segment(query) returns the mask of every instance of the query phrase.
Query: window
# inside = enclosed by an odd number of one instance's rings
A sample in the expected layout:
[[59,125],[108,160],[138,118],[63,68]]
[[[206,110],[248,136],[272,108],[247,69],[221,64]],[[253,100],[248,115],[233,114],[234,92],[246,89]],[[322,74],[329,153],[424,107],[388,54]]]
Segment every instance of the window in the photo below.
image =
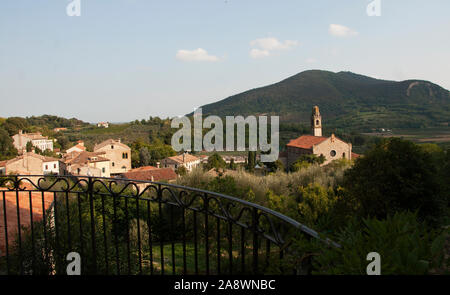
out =
[[58,165],[54,164],[54,169],[58,168],[56,166]]
[[114,161],[113,163],[112,161],[112,167],[116,166],[115,165]]
[[336,151],[335,150],[331,150],[330,153],[331,157],[335,157],[336,155]]
[[123,153],[122,156],[123,159],[128,159],[128,153]]
[[345,152],[343,152],[342,156],[344,159],[346,155]]
[[319,120],[316,120],[316,125],[319,125]]
[[45,170],[48,170],[48,165],[45,165]]
[[111,145],[111,149],[114,149],[114,145]]
[[102,169],[102,173],[106,173],[104,172],[106,171],[104,167]]

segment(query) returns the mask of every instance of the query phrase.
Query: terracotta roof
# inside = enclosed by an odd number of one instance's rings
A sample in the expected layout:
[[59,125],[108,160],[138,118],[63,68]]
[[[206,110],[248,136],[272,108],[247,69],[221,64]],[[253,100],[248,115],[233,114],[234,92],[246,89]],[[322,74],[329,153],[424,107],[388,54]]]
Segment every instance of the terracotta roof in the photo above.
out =
[[151,166],[145,166],[141,167],[135,168],[127,172],[131,172],[144,171],[158,169],[157,167]]
[[185,155],[184,153],[184,162],[183,159],[183,154],[166,158],[174,161],[178,163],[184,163],[191,162],[195,161],[200,160],[200,159],[192,155],[186,153]]
[[6,165],[23,159],[26,157],[32,157],[37,158],[43,161],[44,162],[48,162],[61,161],[61,159],[50,157],[43,156],[32,152],[27,152],[22,155],[12,159],[5,161],[4,165]]
[[351,157],[353,158],[351,159],[360,157],[360,155],[356,153],[353,153],[353,151]]
[[86,149],[86,147],[82,144],[78,143],[78,144],[68,149],[69,150],[73,148],[77,148],[82,150],[83,151],[87,150]]
[[48,137],[43,137],[41,133],[22,133],[22,135],[29,138],[33,140],[36,139],[48,139]]
[[117,145],[131,150],[132,149],[128,146],[122,143],[118,140],[118,141],[111,139],[109,139],[95,145],[94,147],[94,151],[95,151],[106,146],[111,145]]
[[7,161],[0,161],[0,167],[2,167],[6,166]]
[[158,168],[154,169],[149,169],[145,170],[131,171],[128,172],[123,174],[123,177],[131,180],[150,181],[154,181],[156,182],[166,180],[173,180],[177,178],[177,174],[170,168]]
[[100,156],[105,154],[103,153],[105,152],[89,152],[83,151],[85,152],[73,152],[67,155],[64,162],[67,164],[84,164],[96,162],[101,162],[108,161],[110,160]]
[[309,135],[303,135],[299,137],[290,141],[286,146],[295,147],[306,149],[311,149],[313,145],[319,144],[327,139],[327,137],[321,137]]

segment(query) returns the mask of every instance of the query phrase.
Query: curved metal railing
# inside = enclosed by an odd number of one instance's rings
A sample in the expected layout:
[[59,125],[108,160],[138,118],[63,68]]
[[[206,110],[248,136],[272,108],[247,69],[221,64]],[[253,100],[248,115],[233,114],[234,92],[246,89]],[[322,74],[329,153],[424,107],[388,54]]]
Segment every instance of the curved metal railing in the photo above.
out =
[[[292,273],[295,267],[289,264],[286,258],[292,238],[300,234],[305,238],[322,239],[317,232],[298,222],[278,212],[238,198],[205,190],[164,183],[115,178],[29,175],[14,175],[0,178],[0,195],[2,199],[0,210],[0,237],[0,270],[6,273],[33,274],[56,274],[65,273],[67,264],[66,257],[69,252],[80,253],[82,274],[175,274]],[[339,248],[339,245],[327,239],[322,241]]]

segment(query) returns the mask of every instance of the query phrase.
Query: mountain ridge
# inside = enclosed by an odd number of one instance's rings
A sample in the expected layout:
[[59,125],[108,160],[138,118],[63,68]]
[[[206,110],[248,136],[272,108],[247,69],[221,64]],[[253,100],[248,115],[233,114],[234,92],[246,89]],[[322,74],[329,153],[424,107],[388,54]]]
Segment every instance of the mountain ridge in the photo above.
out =
[[389,128],[396,127],[404,128],[434,126],[441,124],[448,124],[450,116],[450,98],[449,91],[431,82],[424,80],[412,79],[401,81],[394,81],[374,78],[347,71],[336,72],[317,70],[308,70],[269,85],[252,89],[203,106],[202,110],[205,115],[212,114],[221,116],[232,115],[256,115],[260,114],[279,115],[282,122],[308,122],[312,106],[318,105],[329,124],[335,127],[358,129],[376,128],[381,126]]

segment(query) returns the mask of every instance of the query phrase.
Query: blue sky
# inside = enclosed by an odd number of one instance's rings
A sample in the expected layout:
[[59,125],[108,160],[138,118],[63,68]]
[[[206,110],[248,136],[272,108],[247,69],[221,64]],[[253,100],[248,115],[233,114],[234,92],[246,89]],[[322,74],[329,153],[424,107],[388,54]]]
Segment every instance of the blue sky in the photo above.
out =
[[450,0],[381,0],[381,16],[368,17],[366,10],[369,0],[269,0],[81,0],[81,16],[67,16],[66,8],[72,0],[2,0],[0,4],[0,117],[52,114],[67,117],[74,117],[91,122],[105,121],[120,122],[157,116],[163,117],[187,114],[198,106],[216,101],[237,93],[276,82],[307,69],[321,69],[335,71],[350,71],[379,78],[396,80],[415,79],[429,80],[450,90]]

